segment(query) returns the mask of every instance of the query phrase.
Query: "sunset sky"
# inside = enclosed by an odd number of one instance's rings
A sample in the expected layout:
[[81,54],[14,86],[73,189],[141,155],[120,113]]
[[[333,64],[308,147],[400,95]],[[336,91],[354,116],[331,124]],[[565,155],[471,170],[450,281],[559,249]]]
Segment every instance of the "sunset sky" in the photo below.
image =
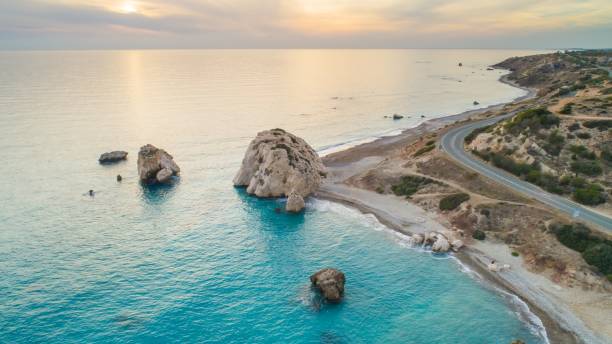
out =
[[558,0],[554,1],[514,0],[485,1],[481,0],[452,1],[448,0],[177,0],[170,1],[149,0],[0,0],[0,49],[91,49],[124,48],[325,48],[531,48],[612,47],[612,0]]

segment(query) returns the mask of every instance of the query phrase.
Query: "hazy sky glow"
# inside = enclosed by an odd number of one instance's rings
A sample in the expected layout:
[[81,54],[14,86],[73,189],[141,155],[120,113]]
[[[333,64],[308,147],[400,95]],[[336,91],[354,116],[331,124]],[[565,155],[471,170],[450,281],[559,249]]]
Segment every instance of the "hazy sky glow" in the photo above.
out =
[[127,48],[197,48],[216,47],[220,48],[325,47],[348,48],[528,48],[611,47],[612,38],[612,0],[497,0],[493,1],[479,0],[454,1],[450,0],[175,0],[0,0],[0,49]]

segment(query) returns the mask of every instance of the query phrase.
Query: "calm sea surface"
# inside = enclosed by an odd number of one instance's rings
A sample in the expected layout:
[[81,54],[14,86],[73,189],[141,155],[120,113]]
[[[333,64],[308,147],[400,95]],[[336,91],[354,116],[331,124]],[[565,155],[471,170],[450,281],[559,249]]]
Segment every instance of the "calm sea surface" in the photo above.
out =
[[[534,53],[529,51],[477,50],[256,50],[210,51],[7,52],[0,53],[0,146],[2,150],[0,197],[0,343],[147,342],[268,343],[507,343],[518,337],[530,343],[542,343],[537,326],[518,310],[515,298],[495,292],[465,271],[454,259],[406,247],[404,241],[371,218],[337,204],[311,199],[303,215],[275,214],[280,201],[255,199],[232,187],[231,181],[248,143],[260,130],[281,127],[302,137],[323,153],[416,125],[423,119],[444,116],[472,109],[474,100],[485,106],[510,100],[524,92],[498,82],[501,71],[486,71],[487,66],[511,56]],[[137,181],[136,162],[138,147],[150,142],[171,152],[182,169],[181,179],[171,186],[144,188]],[[341,305],[317,307],[307,276],[326,266],[340,267],[347,275],[346,298]],[[128,161],[111,166],[98,165],[97,156],[109,150],[129,150]],[[398,122],[384,117],[395,113],[407,116]],[[97,191],[94,198],[84,195],[90,188]],[[124,176],[122,184],[114,181],[117,174]]]

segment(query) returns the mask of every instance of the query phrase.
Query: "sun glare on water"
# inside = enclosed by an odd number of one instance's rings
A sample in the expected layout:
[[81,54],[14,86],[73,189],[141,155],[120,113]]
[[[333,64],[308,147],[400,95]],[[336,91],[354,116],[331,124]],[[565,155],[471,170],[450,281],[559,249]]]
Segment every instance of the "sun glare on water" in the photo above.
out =
[[137,4],[133,1],[125,1],[121,6],[121,12],[128,14],[134,13],[138,12]]

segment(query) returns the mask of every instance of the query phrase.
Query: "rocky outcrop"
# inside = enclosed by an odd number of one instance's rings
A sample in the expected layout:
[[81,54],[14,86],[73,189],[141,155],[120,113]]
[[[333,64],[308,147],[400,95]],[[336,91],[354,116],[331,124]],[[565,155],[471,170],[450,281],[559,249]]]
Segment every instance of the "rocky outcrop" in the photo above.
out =
[[344,294],[345,276],[341,271],[334,269],[326,268],[310,276],[311,283],[320,291],[322,295],[327,301],[335,303],[340,302]]
[[102,154],[99,158],[99,163],[102,164],[106,164],[113,163],[127,159],[128,152],[122,151],[113,151],[111,152],[107,152]]
[[326,176],[325,169],[321,160],[313,149],[302,139],[281,129],[273,129],[258,133],[255,139],[251,141],[243,159],[241,167],[234,178],[233,182],[235,186],[246,186],[247,193],[262,197],[288,197],[286,211],[298,212],[304,208],[304,198],[317,190],[322,180]]
[[140,148],[137,165],[139,177],[141,181],[148,184],[163,183],[170,181],[172,177],[178,175],[180,170],[179,166],[174,162],[173,158],[169,153],[150,144],[148,144]]
[[428,232],[424,234],[416,234],[412,235],[411,240],[413,245],[417,246],[422,245],[427,246],[431,246],[432,252],[443,253],[447,252],[451,249],[456,252],[460,250],[464,245],[463,241],[459,239],[461,237],[461,233],[457,231],[443,231],[442,233],[436,232]]
[[450,248],[450,245],[448,241],[443,235],[439,234],[438,234],[432,246],[432,251],[435,252],[448,252]]

